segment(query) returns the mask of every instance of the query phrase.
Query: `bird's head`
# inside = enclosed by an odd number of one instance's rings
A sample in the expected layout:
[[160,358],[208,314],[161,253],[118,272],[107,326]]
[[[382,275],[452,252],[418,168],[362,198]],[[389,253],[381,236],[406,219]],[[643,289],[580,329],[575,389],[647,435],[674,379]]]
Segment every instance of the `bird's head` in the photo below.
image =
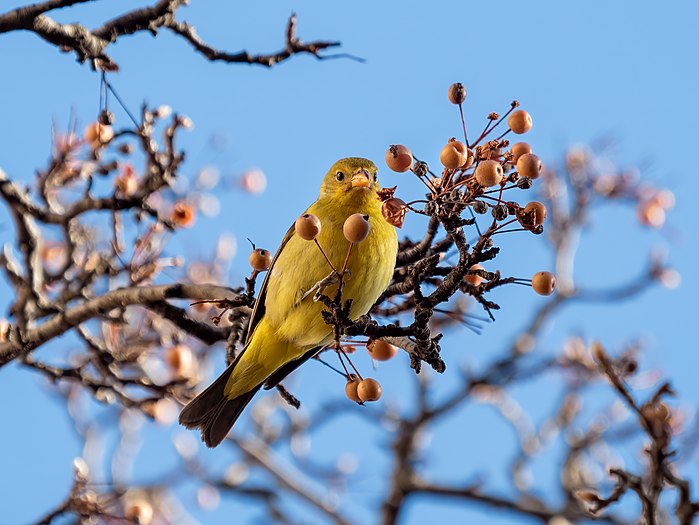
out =
[[320,193],[321,197],[328,197],[338,199],[370,198],[375,199],[376,191],[380,189],[377,174],[378,169],[374,163],[367,159],[356,157],[349,157],[335,162],[326,175],[322,183]]

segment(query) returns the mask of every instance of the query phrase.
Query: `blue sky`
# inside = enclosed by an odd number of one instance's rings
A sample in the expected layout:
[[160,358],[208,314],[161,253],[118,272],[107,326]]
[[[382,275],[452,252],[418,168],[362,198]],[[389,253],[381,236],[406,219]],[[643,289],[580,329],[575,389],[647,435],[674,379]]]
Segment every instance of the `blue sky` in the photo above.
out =
[[[365,63],[297,57],[273,69],[209,63],[167,32],[154,39],[144,34],[124,39],[109,50],[122,69],[111,81],[132,109],[143,102],[166,104],[191,117],[197,127],[180,142],[190,153],[183,172],[192,177],[203,164],[215,164],[227,175],[258,166],[268,177],[268,190],[256,198],[234,191],[221,195],[223,211],[216,219],[201,218],[195,228],[177,237],[170,248],[206,257],[223,231],[273,249],[294,218],[315,198],[320,178],[336,158],[366,155],[381,167],[383,185],[398,185],[402,196],[420,195],[416,182],[387,170],[382,161],[387,145],[400,142],[435,164],[442,143],[459,132],[457,110],[446,100],[447,85],[458,80],[467,86],[466,118],[478,129],[489,111],[503,111],[514,98],[534,116],[535,128],[526,138],[545,162],[555,165],[565,147],[611,137],[617,141],[616,156],[621,166],[642,166],[642,176],[677,193],[677,205],[661,232],[628,233],[635,223],[634,210],[607,210],[594,217],[578,268],[579,276],[592,285],[617,283],[642,268],[649,246],[664,248],[684,279],[675,291],[656,289],[631,302],[610,308],[576,307],[565,312],[547,332],[542,351],[553,349],[571,329],[596,337],[614,347],[640,335],[648,340],[648,364],[667,372],[684,402],[696,405],[698,399],[696,334],[689,320],[699,291],[695,266],[699,258],[692,192],[699,75],[696,65],[698,6],[693,2],[500,2],[365,2],[326,2],[220,3],[193,2],[178,15],[196,25],[202,37],[215,46],[229,50],[272,51],[280,47],[289,12],[297,11],[301,38],[341,40],[345,52],[367,59]],[[28,32],[0,35],[0,165],[11,177],[27,180],[49,155],[51,121],[66,126],[72,111],[83,124],[94,118],[100,100],[98,75]],[[0,456],[0,493],[12,496],[0,501],[0,523],[24,523],[61,499],[71,460],[79,451],[59,405],[48,398],[33,375],[13,366],[0,371],[0,399],[22,400],[0,408],[5,425],[0,433],[0,450],[13,450]],[[451,363],[480,362],[509,341],[537,299],[523,287],[497,294],[504,309],[480,337],[468,332],[451,335],[444,354]],[[507,441],[492,415],[470,408],[463,421],[480,416],[484,430],[467,438],[480,453],[463,459],[458,471],[445,464],[446,475],[474,472],[487,466],[482,458]],[[93,24],[141,2],[104,0],[59,13],[58,19]],[[426,516],[481,521],[484,516],[451,503],[418,500],[408,523],[422,523]],[[501,255],[501,269],[526,277],[551,264],[544,249],[526,249],[527,257]],[[407,379],[406,360],[384,365],[377,373],[389,386],[387,399],[398,398]],[[374,472],[350,499],[367,508],[376,502],[380,474]],[[201,515],[205,523],[227,523],[226,514],[245,512],[237,499],[213,515]],[[325,381],[300,381],[299,394],[310,399],[324,395]],[[235,257],[230,281],[238,282],[247,270],[245,249]],[[334,456],[340,443],[320,438],[320,455]],[[521,393],[530,410],[541,411],[535,389]],[[218,151],[210,146],[212,135],[226,137],[227,148]],[[420,218],[409,217],[406,232],[419,232]],[[302,372],[302,379],[325,375],[315,369]],[[699,469],[696,459],[688,467],[697,480]],[[525,244],[507,240],[514,252]],[[0,282],[0,298],[9,292]],[[446,448],[457,444],[441,437]],[[369,465],[377,450],[364,457]],[[26,469],[9,476],[22,463]],[[26,492],[35,485],[39,496]],[[21,4],[13,0],[2,9]]]

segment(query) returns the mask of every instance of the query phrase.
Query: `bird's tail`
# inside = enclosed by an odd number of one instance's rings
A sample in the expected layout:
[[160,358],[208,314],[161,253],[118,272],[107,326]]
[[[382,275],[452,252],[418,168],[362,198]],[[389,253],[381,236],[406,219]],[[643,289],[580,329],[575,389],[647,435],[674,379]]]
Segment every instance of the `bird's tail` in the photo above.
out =
[[225,387],[239,359],[237,359],[207,388],[202,392],[185,407],[180,414],[179,419],[180,424],[190,429],[200,429],[203,440],[208,447],[213,448],[222,442],[245,407],[261,387],[260,385],[230,400],[225,393]]

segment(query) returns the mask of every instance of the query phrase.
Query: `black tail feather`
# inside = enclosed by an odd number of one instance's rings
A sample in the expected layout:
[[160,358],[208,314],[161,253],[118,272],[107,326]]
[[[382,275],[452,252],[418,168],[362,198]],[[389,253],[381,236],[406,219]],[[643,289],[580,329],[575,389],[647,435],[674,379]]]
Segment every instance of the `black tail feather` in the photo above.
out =
[[222,442],[245,407],[261,387],[259,385],[250,391],[242,394],[236,398],[230,399],[225,395],[225,387],[236,363],[234,362],[205,390],[189,403],[181,412],[179,418],[179,423],[190,429],[200,429],[203,440],[208,447],[213,448]]

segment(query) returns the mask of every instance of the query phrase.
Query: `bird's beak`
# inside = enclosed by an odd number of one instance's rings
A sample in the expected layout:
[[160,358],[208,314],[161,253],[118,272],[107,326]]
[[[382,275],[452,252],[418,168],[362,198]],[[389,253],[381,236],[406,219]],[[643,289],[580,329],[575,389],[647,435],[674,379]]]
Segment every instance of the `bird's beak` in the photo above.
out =
[[354,188],[358,187],[361,188],[368,188],[371,183],[370,175],[367,170],[362,168],[353,175],[351,179],[351,186]]

